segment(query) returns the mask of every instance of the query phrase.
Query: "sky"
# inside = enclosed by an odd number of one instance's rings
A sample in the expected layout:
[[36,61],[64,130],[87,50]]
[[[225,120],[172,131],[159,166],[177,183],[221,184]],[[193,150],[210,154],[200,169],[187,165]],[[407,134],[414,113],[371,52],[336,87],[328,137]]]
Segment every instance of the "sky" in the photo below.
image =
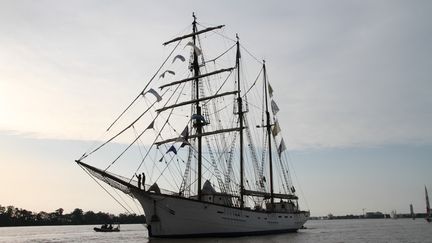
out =
[[35,211],[53,211],[60,207],[70,210],[77,207],[96,211],[123,212],[121,208],[73,162],[99,138],[107,126],[147,82],[169,51],[162,43],[182,32],[191,23],[191,12],[196,12],[199,22],[207,25],[225,24],[225,34],[239,33],[242,43],[257,57],[266,59],[270,80],[275,90],[275,98],[281,108],[279,117],[291,159],[294,180],[300,189],[301,205],[315,215],[361,214],[362,210],[389,212],[393,210],[408,212],[411,202],[417,212],[424,209],[424,185],[432,189],[430,173],[432,169],[432,60],[432,25],[432,3],[428,1],[265,1],[207,1],[31,1],[0,1],[0,168],[0,205],[13,205]]

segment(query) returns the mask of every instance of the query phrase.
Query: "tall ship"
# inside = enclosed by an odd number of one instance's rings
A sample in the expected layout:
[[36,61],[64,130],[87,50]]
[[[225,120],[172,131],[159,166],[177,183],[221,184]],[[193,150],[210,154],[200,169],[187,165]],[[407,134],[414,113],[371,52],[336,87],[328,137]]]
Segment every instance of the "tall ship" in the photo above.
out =
[[163,43],[169,54],[145,86],[106,130],[103,142],[98,142],[75,162],[102,187],[126,209],[128,207],[122,198],[126,195],[139,203],[147,219],[147,227],[150,237],[181,237],[232,236],[295,232],[301,229],[310,216],[309,211],[301,210],[298,197],[290,175],[289,157],[282,134],[282,128],[277,116],[279,109],[269,80],[265,61],[259,60],[241,44],[237,34],[234,39],[225,34],[223,25],[209,26],[199,23],[193,13],[193,23],[185,29],[191,30]]

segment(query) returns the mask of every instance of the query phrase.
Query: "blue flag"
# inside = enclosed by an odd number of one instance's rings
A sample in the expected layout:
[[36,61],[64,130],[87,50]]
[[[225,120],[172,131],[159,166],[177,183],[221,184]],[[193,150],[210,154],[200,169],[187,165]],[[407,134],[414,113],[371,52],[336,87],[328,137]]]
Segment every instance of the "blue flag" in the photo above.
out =
[[177,154],[177,151],[175,147],[174,146],[173,144],[167,151],[166,153],[173,152],[176,154]]

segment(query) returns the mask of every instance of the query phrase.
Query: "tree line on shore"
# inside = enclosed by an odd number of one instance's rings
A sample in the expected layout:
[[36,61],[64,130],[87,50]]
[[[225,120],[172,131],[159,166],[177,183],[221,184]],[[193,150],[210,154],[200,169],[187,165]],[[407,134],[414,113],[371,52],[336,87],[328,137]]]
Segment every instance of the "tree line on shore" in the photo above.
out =
[[66,215],[61,207],[53,212],[46,212],[42,211],[37,213],[20,208],[17,208],[13,206],[4,206],[0,205],[0,226],[20,226],[55,225],[70,225],[93,224],[118,223],[125,224],[146,223],[145,215],[125,214],[114,215],[109,213],[88,211],[84,212],[81,208],[77,208]]

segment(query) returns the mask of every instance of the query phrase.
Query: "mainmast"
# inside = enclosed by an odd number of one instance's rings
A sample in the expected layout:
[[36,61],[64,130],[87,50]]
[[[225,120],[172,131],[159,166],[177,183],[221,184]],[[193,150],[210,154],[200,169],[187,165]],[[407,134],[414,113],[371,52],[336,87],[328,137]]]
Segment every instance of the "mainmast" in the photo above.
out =
[[[202,179],[202,135],[201,137],[202,132],[202,128],[203,124],[202,121],[197,119],[195,122],[197,137],[198,135],[198,200],[202,199],[201,191]],[[195,105],[196,107],[196,114],[201,117],[201,109],[199,101],[199,80],[200,70],[198,62],[198,55],[196,50],[194,47],[193,56],[193,68],[195,79],[195,85],[196,91],[195,95],[196,101]],[[193,29],[192,31],[193,33],[192,37],[195,47],[197,43],[196,39],[197,27],[196,17],[193,12],[193,21],[192,25]]]
[[269,161],[270,179],[270,192],[271,206],[271,210],[275,209],[274,208],[274,199],[273,178],[273,172],[272,157],[272,153],[271,132],[271,126],[270,115],[268,105],[268,93],[267,89],[268,83],[266,69],[265,60],[263,60],[263,66],[264,86],[265,101],[266,111],[266,124],[265,126],[267,130],[268,140]]
[[244,208],[243,194],[244,196],[244,161],[243,140],[243,127],[244,129],[243,120],[242,98],[241,95],[240,74],[240,57],[241,59],[240,50],[239,38],[237,34],[236,36],[237,40],[236,45],[237,48],[236,59],[237,74],[238,96],[237,100],[238,104],[239,127],[240,131],[240,208]]

